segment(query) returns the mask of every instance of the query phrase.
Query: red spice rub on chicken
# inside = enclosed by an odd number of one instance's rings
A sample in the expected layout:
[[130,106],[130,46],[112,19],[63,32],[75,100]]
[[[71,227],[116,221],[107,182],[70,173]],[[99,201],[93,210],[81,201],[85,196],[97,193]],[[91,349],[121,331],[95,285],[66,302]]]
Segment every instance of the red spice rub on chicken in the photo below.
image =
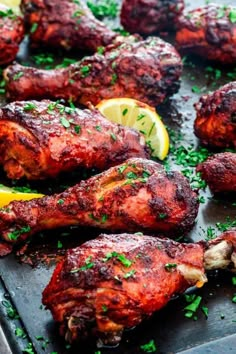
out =
[[43,304],[51,310],[54,320],[60,323],[60,333],[70,342],[94,335],[99,339],[99,344],[108,345],[115,345],[119,343],[124,329],[136,326],[145,318],[166,305],[172,296],[182,292],[194,285],[201,287],[207,280],[204,270],[228,268],[236,272],[236,231],[229,231],[212,241],[208,242],[203,241],[193,244],[181,244],[168,239],[152,238],[154,237],[127,234],[115,235],[101,235],[96,239],[85,243],[79,247],[68,251],[63,261],[58,264],[50,281],[43,293]]
[[236,20],[235,22],[236,7],[213,4],[208,4],[210,5],[195,9],[186,14],[179,19],[179,24],[176,39],[177,48],[186,53],[193,53],[210,60],[218,61],[224,64],[229,63],[236,64]]
[[139,157],[146,158],[150,157],[143,136],[133,129],[110,122],[96,109],[90,110],[73,109],[49,100],[41,101],[20,101],[11,103],[0,109],[0,163],[4,168],[9,178],[16,179],[24,177],[32,180],[56,177],[60,172],[73,170],[77,167],[94,168],[102,170],[120,163],[131,157]]
[[202,143],[208,145],[215,147],[236,147],[236,82],[232,82],[226,85],[225,85],[214,92],[207,95],[203,95],[200,99],[198,103],[195,104],[197,115],[194,125],[194,129],[195,133]]
[[0,65],[7,64],[14,60],[17,54],[19,47],[19,45],[23,38],[24,34],[23,19],[19,16],[15,15],[11,9],[7,7],[0,3]]
[[209,157],[206,161],[197,166],[197,171],[201,173],[201,177],[206,181],[210,188],[213,193],[224,192],[236,192],[236,153],[227,152],[223,153],[218,153],[213,156]]
[[95,52],[98,47],[110,44],[118,35],[95,18],[87,6],[86,2],[73,0],[22,0],[21,5],[21,9],[24,15],[25,22],[30,31],[30,38],[32,45],[36,47],[41,46],[47,46],[51,48],[62,48],[67,50],[74,49],[81,49]]
[[180,56],[172,45],[158,38],[150,37],[146,40],[133,43],[127,43],[112,45],[107,47],[104,54],[96,54],[90,57],[85,58],[79,62],[63,69],[51,70],[43,70],[17,65],[12,65],[5,70],[7,97],[11,100],[18,100],[50,98],[54,99],[63,98],[67,100],[71,99],[75,102],[85,104],[92,103],[95,105],[103,99],[118,97],[131,97],[149,104],[155,106],[162,102],[166,97],[173,94],[178,90],[180,81],[179,80],[182,70],[182,64]]
[[183,11],[184,7],[184,0],[123,0],[122,4],[121,13],[121,22],[124,28],[131,33],[137,33],[149,35],[155,32],[165,30],[173,30],[175,24],[178,20],[178,18]]
[[[172,171],[166,172],[163,166],[151,160],[132,158],[121,164],[76,185],[66,190],[62,193],[28,201],[13,202],[0,210],[0,231],[2,239],[7,245],[16,243],[27,239],[31,235],[42,230],[75,225],[88,226],[115,231],[139,231],[144,230],[152,232],[162,232],[174,237],[179,234],[186,233],[193,226],[198,210],[198,201],[197,194],[191,190],[189,182],[181,173]],[[0,254],[4,253],[4,242],[0,246]]]

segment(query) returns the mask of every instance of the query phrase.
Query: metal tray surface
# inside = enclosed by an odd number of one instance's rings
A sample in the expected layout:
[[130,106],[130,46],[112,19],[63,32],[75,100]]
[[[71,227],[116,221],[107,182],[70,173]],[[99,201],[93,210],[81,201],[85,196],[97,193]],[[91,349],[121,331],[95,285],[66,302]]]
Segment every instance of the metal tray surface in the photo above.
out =
[[[232,283],[232,275],[224,272],[214,272],[210,274],[208,283],[201,289],[192,291],[198,295],[202,296],[202,304],[209,308],[208,320],[199,309],[196,321],[185,318],[183,309],[186,305],[183,295],[174,299],[163,309],[134,329],[126,332],[120,345],[116,348],[96,348],[95,342],[91,341],[71,346],[67,345],[59,335],[58,327],[54,322],[49,311],[45,310],[41,304],[41,294],[48,282],[54,269],[55,262],[46,262],[42,254],[53,255],[58,238],[62,242],[63,248],[77,246],[86,240],[99,234],[100,230],[93,230],[82,228],[74,228],[70,230],[57,230],[45,233],[44,238],[39,235],[38,240],[34,241],[27,251],[27,255],[32,259],[36,254],[39,261],[36,267],[20,262],[21,258],[11,255],[0,260],[0,354],[21,353],[28,348],[28,353],[49,354],[91,354],[95,353],[108,354],[126,354],[143,353],[142,345],[154,340],[157,353],[205,353],[236,353],[236,305],[231,300],[236,290]],[[192,143],[196,148],[199,144],[193,133],[193,121],[195,117],[193,105],[201,94],[213,90],[230,80],[227,73],[234,72],[235,67],[226,67],[206,62],[196,58],[188,58],[184,70],[181,87],[178,93],[158,109],[166,125],[175,131],[175,135],[182,134],[182,139],[175,144],[176,149],[181,145],[187,147]],[[201,204],[199,213],[195,227],[189,235],[188,239],[194,242],[206,238],[208,227],[212,227],[218,235],[220,231],[216,228],[216,222],[225,222],[229,216],[231,220],[236,220],[236,211],[235,202],[232,198],[216,200],[207,189],[199,193],[205,197],[205,203]],[[65,183],[72,184],[81,176],[75,174],[72,181],[71,175],[66,175],[55,181],[48,181],[50,191],[54,191],[54,185]],[[20,318],[8,319],[6,301],[11,304],[18,314]],[[210,66],[221,71],[221,77],[215,80],[206,68]],[[187,8],[192,8],[204,5],[205,1],[186,2]],[[21,49],[22,58],[27,58],[27,42]],[[17,328],[23,328],[25,332],[25,337],[17,337]],[[180,170],[185,168],[170,161],[171,166]],[[200,93],[192,92],[192,86],[200,87]],[[37,188],[47,190],[48,183],[44,183]],[[1,171],[0,181],[9,184],[5,179]],[[65,236],[64,231],[72,233],[71,237]],[[235,3],[233,1],[224,1],[224,5]],[[214,1],[222,5],[222,1]]]

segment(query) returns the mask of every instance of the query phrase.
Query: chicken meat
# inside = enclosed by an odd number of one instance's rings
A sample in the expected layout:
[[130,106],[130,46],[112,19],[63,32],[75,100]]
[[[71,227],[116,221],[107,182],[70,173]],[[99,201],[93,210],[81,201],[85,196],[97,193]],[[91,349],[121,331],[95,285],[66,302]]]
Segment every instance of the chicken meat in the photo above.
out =
[[12,62],[15,58],[19,49],[19,45],[22,40],[24,36],[24,32],[23,19],[19,16],[15,15],[13,11],[9,8],[2,4],[0,4],[0,65],[4,65]]
[[220,62],[224,64],[228,63],[232,64],[236,64],[236,24],[235,19],[236,7],[223,5],[210,4],[200,8],[195,9],[183,15],[178,22],[178,30],[176,36],[176,40],[177,48],[186,54],[191,53],[196,54],[206,59]]
[[25,23],[29,30],[31,44],[35,47],[46,46],[52,48],[62,48],[68,50],[73,49],[77,50],[80,49],[95,52],[98,47],[106,46],[111,43],[118,35],[117,33],[109,29],[101,22],[95,18],[90,10],[87,6],[85,1],[67,0],[21,0],[21,9],[24,15]]
[[103,170],[120,163],[132,157],[150,158],[143,135],[132,129],[110,122],[97,110],[84,110],[67,107],[58,103],[47,100],[42,101],[20,101],[11,103],[0,109],[0,163],[4,168],[9,178],[16,179],[23,177],[30,179],[42,179],[56,177],[60,172],[69,171],[77,167],[94,168]]
[[54,320],[60,324],[60,333],[70,342],[84,338],[92,334],[99,338],[99,345],[116,345],[120,342],[123,330],[137,325],[145,318],[165,306],[174,295],[181,293],[192,286],[201,287],[207,280],[205,270],[228,268],[232,271],[236,272],[236,231],[228,231],[212,241],[208,242],[201,241],[194,244],[178,243],[172,240],[134,234],[106,235],[101,235],[96,239],[85,243],[79,247],[68,251],[64,259],[58,264],[48,285],[43,292],[43,303],[52,313]]
[[24,67],[18,64],[8,67],[5,71],[7,97],[11,100],[17,100],[50,98],[55,99],[62,98],[86,105],[90,102],[96,105],[100,100],[118,97],[131,97],[149,104],[155,106],[160,103],[168,96],[174,94],[178,90],[180,81],[179,80],[182,70],[182,65],[181,58],[172,45],[167,43],[160,39],[151,37],[146,40],[133,43],[127,43],[112,45],[107,47],[103,55],[97,53],[63,69],[49,70],[44,70],[28,67]]
[[152,232],[161,232],[173,236],[185,233],[193,226],[198,210],[198,198],[196,193],[192,191],[188,181],[180,172],[166,172],[162,165],[150,160],[136,158],[132,158],[121,164],[76,185],[58,194],[28,201],[15,201],[0,210],[0,229],[2,240],[0,247],[0,255],[8,253],[13,245],[19,241],[25,240],[31,235],[42,230],[75,225],[90,226],[115,231],[139,231],[146,230]]
[[142,34],[149,35],[156,32],[166,30],[173,30],[175,24],[182,13],[184,8],[184,1],[182,0],[123,0],[121,10],[121,22],[124,28],[131,33],[138,33]]
[[210,188],[213,193],[226,192],[236,192],[236,153],[226,152],[224,153],[219,153],[214,155],[210,157],[204,162],[197,166],[197,171],[201,173],[201,177],[206,181]]
[[202,143],[210,146],[223,148],[236,147],[236,81],[225,85],[214,92],[201,97],[198,103],[195,104],[195,108],[197,113],[196,119],[194,123],[194,129],[195,133]]

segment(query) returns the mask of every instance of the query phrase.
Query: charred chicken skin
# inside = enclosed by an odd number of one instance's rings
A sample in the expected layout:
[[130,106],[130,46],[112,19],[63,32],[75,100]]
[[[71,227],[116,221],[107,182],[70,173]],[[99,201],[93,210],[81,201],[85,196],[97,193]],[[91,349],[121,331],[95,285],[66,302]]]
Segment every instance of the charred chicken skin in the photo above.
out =
[[187,231],[192,227],[198,211],[198,199],[195,192],[191,190],[188,180],[180,172],[166,172],[160,164],[150,160],[133,158],[118,166],[112,168],[58,194],[28,201],[13,202],[0,210],[0,230],[2,238],[6,243],[0,244],[0,255],[9,252],[14,243],[26,239],[37,231],[72,225],[79,225],[96,227],[113,231],[117,230],[139,231],[145,230],[153,232],[163,232],[173,236]]
[[195,133],[202,143],[210,146],[223,148],[226,147],[236,147],[236,82],[231,82],[212,93],[207,95],[203,95],[195,106],[197,116],[194,125],[194,129]]
[[194,244],[183,244],[167,239],[128,234],[112,235],[101,235],[96,239],[85,243],[79,247],[68,251],[63,261],[58,264],[50,281],[43,293],[43,304],[51,310],[54,320],[60,323],[60,333],[70,342],[86,337],[91,334],[95,334],[99,339],[99,345],[115,345],[119,343],[124,329],[136,326],[145,318],[166,305],[173,295],[184,292],[188,288],[195,285],[200,288],[207,280],[204,269],[231,268],[232,271],[236,271],[236,231],[231,231],[223,234],[213,241],[207,242],[202,241]]
[[236,62],[236,24],[232,17],[236,10],[236,7],[212,4],[207,5],[207,6],[193,10],[179,18],[179,28],[176,35],[176,40],[177,48],[184,53],[193,53],[207,59],[221,62],[224,64],[228,63],[232,64]]
[[197,171],[201,173],[202,178],[206,181],[210,188],[213,193],[226,192],[236,192],[236,153],[224,152],[226,153],[218,153],[213,156],[209,157],[206,161],[197,166]]
[[83,59],[83,60],[64,69],[50,70],[42,70],[28,67],[24,67],[18,64],[8,67],[5,72],[5,77],[7,81],[7,97],[11,100],[17,100],[50,98],[54,99],[61,98],[86,105],[89,101],[93,104],[97,104],[100,100],[117,97],[131,97],[149,104],[155,106],[160,103],[169,95],[171,95],[177,91],[179,87],[179,80],[182,70],[182,64],[181,59],[174,47],[158,38],[150,38],[146,40],[130,44],[126,43],[108,46],[103,55],[97,54]]
[[30,38],[32,45],[36,47],[43,46],[48,46],[52,48],[62,48],[67,50],[74,49],[81,49],[95,52],[99,46],[106,46],[111,43],[118,35],[95,18],[85,3],[87,2],[70,0],[22,0],[21,5],[21,9],[24,15],[26,25],[30,30]]
[[24,30],[23,21],[21,17],[14,14],[12,10],[0,3],[0,65],[8,64],[14,60],[17,54],[19,47],[19,45],[22,40],[24,36]]
[[30,179],[42,179],[56,176],[63,171],[69,171],[77,167],[96,168],[102,170],[120,163],[131,157],[139,157],[146,158],[150,157],[143,136],[134,130],[108,121],[97,109],[87,110],[73,109],[48,100],[41,101],[22,101],[11,103],[0,109],[0,161],[9,178],[18,179],[24,176]]
[[174,26],[183,11],[184,7],[184,0],[125,0],[122,2],[121,15],[121,22],[124,28],[131,33],[138,33],[142,34],[149,35],[156,32],[164,30],[171,30]]

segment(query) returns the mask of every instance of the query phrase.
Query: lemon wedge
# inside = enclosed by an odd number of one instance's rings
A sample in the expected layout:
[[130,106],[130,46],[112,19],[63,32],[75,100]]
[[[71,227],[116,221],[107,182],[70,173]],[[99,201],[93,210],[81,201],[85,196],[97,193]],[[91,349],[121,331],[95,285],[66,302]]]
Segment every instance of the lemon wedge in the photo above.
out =
[[145,138],[146,144],[150,147],[152,156],[157,157],[162,160],[167,156],[169,149],[169,138],[168,133],[160,117],[156,112],[155,108],[134,99],[128,98],[112,98],[114,99],[101,100],[96,107],[108,120],[119,124],[133,128],[137,130],[143,134]]
[[10,8],[17,14],[21,13],[20,12],[20,8],[19,7],[21,0],[0,0],[0,5],[4,5]]
[[8,205],[11,201],[20,200],[25,201],[23,200],[28,200],[36,198],[40,198],[44,196],[43,194],[35,193],[27,193],[19,192],[11,188],[1,185],[0,186],[0,207],[2,207]]

